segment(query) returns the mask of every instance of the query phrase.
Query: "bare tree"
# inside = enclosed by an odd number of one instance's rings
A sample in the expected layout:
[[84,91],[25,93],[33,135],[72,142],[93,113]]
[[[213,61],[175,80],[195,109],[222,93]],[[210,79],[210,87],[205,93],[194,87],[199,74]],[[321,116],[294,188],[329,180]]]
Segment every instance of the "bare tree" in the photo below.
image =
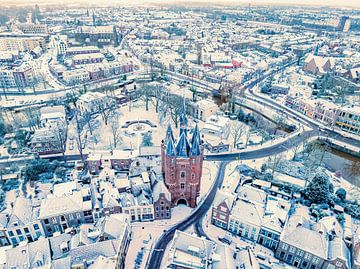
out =
[[57,148],[61,149],[62,154],[64,161],[65,159],[66,144],[67,136],[67,130],[68,132],[67,123],[64,121],[62,121],[53,126],[51,130],[55,138],[55,142],[57,146]]
[[164,88],[162,85],[157,85],[159,86],[154,87],[153,92],[154,96],[153,100],[156,112],[157,114],[159,111],[159,105],[162,98],[163,98]]
[[87,126],[91,135],[93,135],[93,127],[92,116],[90,112],[85,112],[84,114],[83,112],[82,119]]
[[276,126],[274,130],[274,135],[276,135],[277,134],[277,130],[284,127],[285,121],[285,117],[284,119],[283,115],[277,115],[275,118],[275,122]]
[[276,154],[270,157],[269,158],[269,165],[268,163],[270,170],[271,168],[272,174],[273,176],[275,172],[278,167],[283,160],[284,158],[285,157],[281,154]]
[[119,120],[118,119],[120,115],[119,113],[115,113],[111,118],[109,121],[111,131],[113,147],[116,148],[121,141],[121,128],[119,124]]
[[25,108],[23,111],[23,113],[27,121],[27,126],[31,129],[29,130],[34,130],[34,129],[39,127],[40,123],[40,114],[39,109],[35,108]]
[[78,95],[73,91],[69,91],[66,95],[66,99],[67,103],[72,104],[74,108],[75,132],[76,130],[75,137],[76,143],[79,154],[84,166],[86,165],[85,160],[84,154],[83,153],[83,149],[85,145],[85,141],[83,141],[82,134],[83,126],[83,122],[80,117],[79,114],[79,110],[77,106]]
[[319,160],[318,167],[323,165],[325,156],[327,155],[325,154],[331,150],[331,147],[326,143],[318,143],[319,158],[318,158]]
[[359,176],[360,174],[360,161],[352,161],[351,163],[346,165],[346,170],[349,174],[349,175],[353,177],[355,176]]
[[244,129],[242,124],[239,122],[234,122],[231,127],[231,130],[230,130],[232,138],[233,138],[233,148],[235,148],[241,138],[244,133]]
[[295,160],[300,149],[302,145],[299,143],[298,143],[294,145],[293,146],[291,149],[293,153],[293,159],[292,157],[293,162]]
[[251,134],[252,130],[251,125],[246,134],[245,147],[246,149],[248,145],[248,144]]
[[140,91],[140,96],[145,102],[145,106],[147,112],[149,109],[149,103],[151,100],[153,95],[154,95],[153,91],[155,87],[154,86],[142,83],[141,87],[139,91]]
[[78,114],[78,110],[76,106],[75,116],[76,132],[76,140],[77,148],[79,152],[81,159],[84,165],[85,165],[85,158],[83,153],[83,149],[85,146],[85,141],[83,141],[82,134],[83,125],[80,120]]
[[169,95],[169,94],[161,101],[159,109],[160,116],[159,114],[160,120],[164,119],[169,114],[176,128],[178,128],[179,120],[179,118],[184,108],[183,98],[179,96],[175,95]]
[[101,116],[104,121],[105,125],[107,125],[110,117],[113,112],[113,110],[114,104],[109,100],[103,100],[105,101],[100,101],[97,106],[98,112],[99,112]]

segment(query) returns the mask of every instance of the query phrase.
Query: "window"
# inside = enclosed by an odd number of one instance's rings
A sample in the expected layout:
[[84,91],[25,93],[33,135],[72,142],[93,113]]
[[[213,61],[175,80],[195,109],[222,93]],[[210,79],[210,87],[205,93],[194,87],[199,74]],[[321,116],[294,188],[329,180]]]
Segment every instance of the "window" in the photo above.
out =
[[21,235],[22,233],[20,229],[17,229],[16,231],[17,235]]
[[181,179],[182,178],[185,178],[186,174],[183,170],[180,174]]
[[29,229],[25,227],[24,230],[25,233],[29,233]]
[[196,174],[192,173],[191,177],[194,181],[195,177],[195,175]]
[[180,186],[181,189],[185,189],[185,183],[181,183]]
[[11,238],[11,241],[13,245],[17,245],[17,241],[16,238]]
[[288,254],[287,259],[286,258],[287,263],[291,263],[292,261],[293,256],[290,254]]
[[33,226],[35,230],[39,230],[39,225],[38,224],[34,224],[34,226]]
[[14,236],[14,235],[13,231],[9,231],[8,233],[10,237]]
[[318,257],[314,257],[313,259],[313,263],[316,264],[317,264],[321,261],[320,260]]
[[38,231],[36,233],[36,238],[39,238],[42,234]]

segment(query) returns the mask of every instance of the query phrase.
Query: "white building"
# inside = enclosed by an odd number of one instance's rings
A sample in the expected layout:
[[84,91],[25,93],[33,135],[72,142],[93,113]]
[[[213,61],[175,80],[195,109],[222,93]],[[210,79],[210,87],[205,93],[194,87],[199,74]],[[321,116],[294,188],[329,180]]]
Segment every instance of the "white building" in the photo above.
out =
[[238,235],[249,239],[256,242],[258,238],[264,213],[264,208],[257,204],[246,200],[239,199],[235,204],[235,205],[231,211],[229,219],[229,223],[228,230],[233,233]]
[[225,139],[229,136],[230,128],[230,126],[229,119],[222,116],[214,115],[209,117],[201,131],[201,133],[205,135],[205,139],[206,139],[206,135],[209,135]]
[[190,112],[191,116],[200,120],[204,121],[204,122],[208,120],[210,116],[211,116],[219,110],[219,108],[214,102],[204,99],[203,100],[199,100],[201,101],[191,103],[190,108],[191,111]]
[[63,79],[65,83],[69,85],[73,85],[86,82],[90,80],[89,72],[87,70],[83,69],[78,69],[74,70],[68,70],[63,72]]
[[50,128],[55,127],[60,125],[61,126],[66,124],[66,116],[65,107],[61,105],[57,106],[43,107],[40,110],[40,125],[43,127]]
[[104,94],[103,93],[95,92],[88,92],[82,95],[81,95],[77,101],[77,106],[80,112],[80,114],[89,113],[95,113],[99,112],[100,106],[107,108],[110,105],[112,100]]

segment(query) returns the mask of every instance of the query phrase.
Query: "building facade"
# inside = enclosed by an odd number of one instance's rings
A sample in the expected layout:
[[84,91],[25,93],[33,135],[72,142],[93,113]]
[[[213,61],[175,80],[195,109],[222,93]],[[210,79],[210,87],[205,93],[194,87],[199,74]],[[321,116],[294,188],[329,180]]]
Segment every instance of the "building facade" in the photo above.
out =
[[180,204],[185,204],[193,208],[196,206],[196,202],[200,189],[200,182],[202,174],[203,154],[203,147],[200,138],[200,133],[197,126],[194,130],[190,143],[189,142],[187,136],[188,129],[187,124],[187,120],[184,109],[180,119],[180,136],[177,142],[175,143],[171,127],[169,125],[161,147],[162,163],[162,172],[164,176],[165,183],[171,194],[172,206]]

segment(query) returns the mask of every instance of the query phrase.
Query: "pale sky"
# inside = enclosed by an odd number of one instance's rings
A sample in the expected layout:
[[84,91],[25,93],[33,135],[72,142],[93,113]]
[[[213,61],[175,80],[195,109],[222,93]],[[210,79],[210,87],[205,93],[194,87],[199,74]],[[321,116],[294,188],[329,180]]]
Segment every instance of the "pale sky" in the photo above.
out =
[[274,5],[279,4],[312,5],[334,6],[339,7],[355,7],[360,8],[360,0],[179,0],[131,0],[133,1],[125,0],[61,0],[60,2],[57,0],[0,0],[0,4],[5,5],[19,5],[23,4],[27,5],[35,3],[44,4],[48,3],[52,4],[56,3],[71,4],[81,3],[82,4],[92,4],[103,5],[116,4],[122,4],[129,5],[129,2],[135,5],[139,5],[147,3],[167,4],[174,3],[181,3],[181,4],[194,2],[199,3],[209,4],[209,5],[218,3],[219,4],[274,4]]

